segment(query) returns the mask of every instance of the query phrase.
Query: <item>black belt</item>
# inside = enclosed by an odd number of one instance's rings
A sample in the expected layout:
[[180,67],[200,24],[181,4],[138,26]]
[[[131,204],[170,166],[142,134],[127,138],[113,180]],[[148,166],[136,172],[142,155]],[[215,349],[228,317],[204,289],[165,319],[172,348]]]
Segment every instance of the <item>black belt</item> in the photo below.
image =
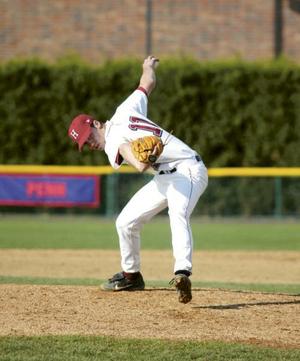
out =
[[173,173],[177,171],[177,168],[175,167],[170,170],[160,171],[159,172],[158,174],[161,175],[165,174],[169,174]]
[[[169,170],[165,170],[159,171],[158,175],[159,174],[160,175],[167,174],[171,174],[177,171],[177,168],[175,167]],[[194,157],[192,158],[194,159],[198,162],[202,161],[201,157],[198,155],[197,155]]]

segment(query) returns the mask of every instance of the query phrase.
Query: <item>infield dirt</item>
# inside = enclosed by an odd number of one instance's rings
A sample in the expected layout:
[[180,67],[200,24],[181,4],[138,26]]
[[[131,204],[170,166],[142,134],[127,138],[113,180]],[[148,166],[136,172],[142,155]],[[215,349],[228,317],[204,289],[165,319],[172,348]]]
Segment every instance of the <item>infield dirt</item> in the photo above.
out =
[[[125,292],[113,293],[101,291],[98,287],[76,286],[50,286],[1,284],[0,289],[0,335],[102,335],[131,338],[154,338],[178,340],[214,340],[230,342],[240,342],[279,347],[300,347],[300,296],[254,292],[240,292],[217,289],[193,289],[193,301],[186,305],[178,303],[175,289],[149,288],[142,292]],[[195,255],[194,260],[198,269],[193,276],[193,280],[244,282],[299,283],[299,252],[203,252]],[[117,251],[21,250],[0,250],[0,274],[14,276],[104,278],[119,270],[119,256]],[[171,252],[142,252],[145,279],[166,280],[171,275],[172,257]]]
[[[194,266],[192,279],[196,281],[250,283],[277,283],[300,284],[300,252],[294,251],[207,251],[195,251],[193,257]],[[60,249],[52,250],[0,249],[0,275],[4,276],[66,278],[82,278],[105,279],[120,271],[120,256],[118,251],[114,250],[66,250]],[[142,270],[145,280],[169,280],[173,274],[173,260],[171,250],[158,251],[142,250],[141,255]]]

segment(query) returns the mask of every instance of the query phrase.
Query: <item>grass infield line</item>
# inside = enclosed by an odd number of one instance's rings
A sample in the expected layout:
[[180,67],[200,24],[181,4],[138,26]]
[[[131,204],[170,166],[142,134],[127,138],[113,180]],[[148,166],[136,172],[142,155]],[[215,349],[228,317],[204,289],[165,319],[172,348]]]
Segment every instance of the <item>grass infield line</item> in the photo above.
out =
[[[300,294],[300,284],[257,284],[235,283],[193,281],[193,288],[213,288],[238,291],[244,291],[276,293],[282,293],[299,296]],[[52,285],[86,286],[98,286],[106,280],[96,279],[61,278],[51,278],[29,277],[0,276],[0,284],[7,284]],[[169,285],[169,281],[146,281],[146,287],[155,288],[167,288],[172,289]]]
[[56,361],[61,360],[80,361],[111,360],[130,361],[135,360],[146,361],[185,361],[190,360],[213,361],[228,361],[232,360],[243,361],[297,361],[300,357],[300,350],[293,348],[289,349],[265,347],[254,345],[238,344],[219,342],[209,342],[181,341],[127,339],[110,337],[96,336],[42,336],[37,337],[11,336],[0,337],[0,361],[14,361],[18,360],[27,361]]

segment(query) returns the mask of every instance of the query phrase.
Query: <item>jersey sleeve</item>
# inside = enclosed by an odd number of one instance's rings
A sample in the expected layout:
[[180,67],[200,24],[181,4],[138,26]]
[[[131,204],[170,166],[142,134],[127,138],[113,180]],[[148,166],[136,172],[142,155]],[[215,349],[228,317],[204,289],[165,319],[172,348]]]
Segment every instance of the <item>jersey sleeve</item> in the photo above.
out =
[[133,111],[138,113],[146,117],[147,115],[148,96],[146,91],[143,87],[139,87],[117,108],[117,113],[121,112],[128,111],[132,112]]
[[113,125],[109,124],[110,129],[107,136],[104,150],[108,157],[110,165],[115,169],[118,169],[124,162],[124,160],[119,151],[119,149],[120,145],[126,142],[126,140],[122,134],[122,128],[123,128],[122,124],[115,126],[111,126]]
[[124,163],[124,159],[123,158],[119,152],[119,144],[115,143],[113,144],[112,144],[108,147],[106,147],[105,151],[107,154],[109,161],[110,165],[115,169],[117,169]]

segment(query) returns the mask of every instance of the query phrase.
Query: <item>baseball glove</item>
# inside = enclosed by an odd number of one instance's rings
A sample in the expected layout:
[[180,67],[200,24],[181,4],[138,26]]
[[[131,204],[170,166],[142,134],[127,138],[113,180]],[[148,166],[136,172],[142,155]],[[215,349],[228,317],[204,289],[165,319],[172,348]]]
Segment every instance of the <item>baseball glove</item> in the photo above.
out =
[[131,142],[131,149],[136,159],[143,163],[155,163],[157,159],[161,154],[163,150],[163,144],[160,138],[156,136],[147,136],[139,138]]

